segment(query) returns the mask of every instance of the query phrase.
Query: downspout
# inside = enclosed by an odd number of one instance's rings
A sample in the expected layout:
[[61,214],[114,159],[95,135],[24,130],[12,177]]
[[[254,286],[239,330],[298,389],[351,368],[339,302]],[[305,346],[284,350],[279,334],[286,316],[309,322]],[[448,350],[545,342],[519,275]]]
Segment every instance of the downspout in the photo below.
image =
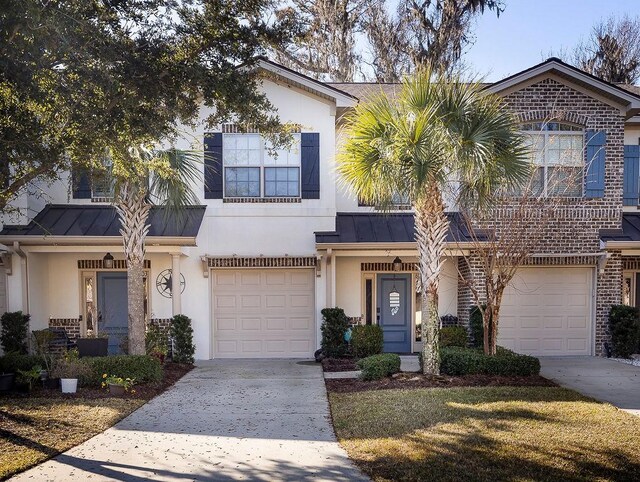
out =
[[28,283],[27,256],[26,252],[22,250],[18,241],[13,242],[13,252],[17,254],[20,258],[21,276],[22,300],[22,310],[24,314],[29,314],[29,306]]

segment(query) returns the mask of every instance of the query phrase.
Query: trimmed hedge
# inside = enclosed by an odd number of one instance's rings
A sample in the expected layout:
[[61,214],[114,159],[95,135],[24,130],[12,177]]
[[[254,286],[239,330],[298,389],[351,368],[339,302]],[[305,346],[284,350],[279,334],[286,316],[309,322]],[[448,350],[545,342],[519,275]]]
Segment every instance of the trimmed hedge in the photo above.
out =
[[45,366],[43,358],[37,355],[25,355],[14,352],[0,357],[0,373],[17,373],[17,370],[28,371],[35,366]]
[[179,363],[185,363],[190,364],[194,363],[195,346],[193,342],[193,331],[191,319],[184,315],[175,315],[171,321],[170,333],[173,344],[173,350],[172,357],[174,362]]
[[614,356],[622,358],[628,358],[633,354],[640,350],[640,313],[638,308],[624,305],[615,305],[611,307],[609,315],[609,327],[611,335],[612,347]]
[[540,371],[540,363],[537,358],[530,356],[517,354],[499,346],[495,356],[485,355],[483,351],[477,349],[456,347],[445,347],[440,350],[441,362],[441,373],[453,376],[476,374],[511,376],[523,376],[538,375]]
[[465,327],[459,326],[453,326],[449,327],[444,327],[440,329],[440,346],[443,347],[455,346],[460,347],[467,347],[468,343],[468,333]]
[[471,337],[471,345],[475,347],[479,348],[483,347],[484,341],[484,333],[482,313],[477,306],[470,307],[469,320],[469,325]]
[[362,380],[377,380],[391,375],[400,371],[401,360],[398,354],[386,353],[384,354],[379,354],[367,357],[360,360],[357,363],[358,368],[362,371],[361,376]]
[[16,312],[5,312],[0,318],[0,343],[5,353],[16,352],[25,356],[28,351],[28,324],[31,316],[20,311]]
[[96,357],[86,357],[81,359],[82,362],[88,365],[90,369],[90,373],[82,378],[81,383],[86,386],[100,386],[103,376],[105,373],[109,376],[113,375],[118,377],[135,379],[136,383],[157,382],[161,380],[163,374],[161,365],[158,358],[146,355],[116,355],[118,356]]
[[349,327],[349,321],[343,309],[335,307],[336,308],[326,308],[321,310],[323,321],[321,327],[322,338],[321,345],[323,353],[328,357],[337,358],[345,356],[347,352],[348,346],[344,338],[345,333]]
[[358,325],[352,328],[351,343],[352,352],[356,358],[363,358],[382,353],[383,349],[383,331],[381,327],[377,325]]

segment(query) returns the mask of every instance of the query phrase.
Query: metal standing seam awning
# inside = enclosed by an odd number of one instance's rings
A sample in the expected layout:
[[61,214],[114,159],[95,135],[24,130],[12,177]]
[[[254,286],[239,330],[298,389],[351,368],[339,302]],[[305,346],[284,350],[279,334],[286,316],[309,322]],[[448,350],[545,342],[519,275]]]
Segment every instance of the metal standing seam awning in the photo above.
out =
[[[122,241],[120,233],[121,226],[114,206],[103,205],[48,204],[28,225],[5,225],[0,232],[0,243],[11,247],[15,242],[25,245],[120,245]],[[178,211],[173,211],[163,207],[155,206],[150,211],[149,220],[150,228],[147,239],[148,244],[183,246],[194,246],[207,206],[190,206]]]
[[[415,236],[414,217],[413,213],[337,213],[335,231],[315,232],[316,244],[318,248],[328,247],[343,248],[372,248],[379,247],[405,249],[415,249]],[[457,213],[447,213],[450,224],[446,240],[450,247],[460,247],[468,246],[474,239],[461,215]]]

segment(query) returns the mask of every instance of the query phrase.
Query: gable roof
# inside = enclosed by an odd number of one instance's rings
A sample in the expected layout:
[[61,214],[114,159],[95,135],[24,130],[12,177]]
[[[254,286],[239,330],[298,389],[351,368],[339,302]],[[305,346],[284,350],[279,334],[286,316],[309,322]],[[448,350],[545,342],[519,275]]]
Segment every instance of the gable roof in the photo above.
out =
[[[106,238],[121,243],[121,225],[114,206],[108,205],[47,204],[28,225],[5,225],[0,232],[0,243],[9,244],[16,240],[41,244],[55,242],[59,244],[70,242],[75,239],[79,239],[88,244],[92,241],[104,242]],[[148,236],[156,242],[166,241],[179,242],[183,244],[194,244],[207,206],[188,206],[183,217],[173,212],[167,212],[165,207],[153,206],[150,212],[148,221],[150,226]]]
[[301,89],[331,100],[335,101],[337,107],[350,107],[356,104],[358,99],[349,93],[342,90],[334,86],[295,71],[264,57],[259,57],[257,63],[258,68],[277,76],[287,80],[291,84]]
[[568,64],[557,58],[553,57],[540,63],[492,84],[486,87],[487,92],[497,93],[543,74],[552,73],[586,88],[596,91],[601,95],[627,107],[627,118],[640,113],[640,94],[636,93],[635,86],[622,87],[608,82]]

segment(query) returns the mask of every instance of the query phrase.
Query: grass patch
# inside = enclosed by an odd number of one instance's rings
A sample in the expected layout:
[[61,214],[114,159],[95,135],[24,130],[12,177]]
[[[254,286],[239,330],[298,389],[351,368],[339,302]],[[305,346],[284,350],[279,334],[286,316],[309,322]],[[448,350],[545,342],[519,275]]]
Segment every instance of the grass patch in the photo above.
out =
[[118,398],[91,399],[9,398],[0,398],[0,480],[24,470],[64,451],[80,443],[105,430],[144,404],[146,400]]
[[601,404],[567,389],[547,387],[474,387],[464,388],[366,391],[353,393],[329,393],[332,415],[337,436],[353,460],[376,481],[396,480],[483,481],[508,480],[636,480],[640,471],[640,418],[620,411],[608,404]]

